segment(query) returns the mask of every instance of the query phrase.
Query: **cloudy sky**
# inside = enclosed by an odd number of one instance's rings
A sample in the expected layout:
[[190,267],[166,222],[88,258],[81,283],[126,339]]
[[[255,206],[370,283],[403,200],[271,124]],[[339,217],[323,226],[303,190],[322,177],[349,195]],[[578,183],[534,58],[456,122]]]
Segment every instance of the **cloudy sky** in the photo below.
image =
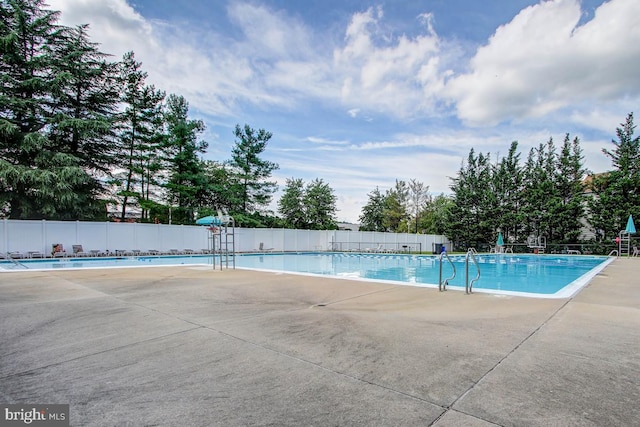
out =
[[274,175],[282,188],[287,178],[322,179],[333,188],[338,199],[338,219],[356,222],[371,190],[392,188],[396,179],[422,181],[433,195],[450,192],[449,185],[471,149],[490,154],[494,160],[507,153],[510,143],[518,140],[524,162],[529,149],[553,137],[559,147],[566,133],[581,139],[587,169],[597,173],[608,169],[611,163],[600,151],[611,146],[615,130],[640,101],[640,0],[381,0],[103,0],[47,0],[51,9],[62,11],[61,24],[90,24],[89,34],[103,52],[114,55],[114,61],[131,49],[149,74],[148,82],[167,92],[182,95],[189,101],[191,117],[203,119],[208,127],[203,137],[210,145],[206,159],[227,160],[234,142],[233,129],[238,123],[274,133],[263,157],[281,165]]

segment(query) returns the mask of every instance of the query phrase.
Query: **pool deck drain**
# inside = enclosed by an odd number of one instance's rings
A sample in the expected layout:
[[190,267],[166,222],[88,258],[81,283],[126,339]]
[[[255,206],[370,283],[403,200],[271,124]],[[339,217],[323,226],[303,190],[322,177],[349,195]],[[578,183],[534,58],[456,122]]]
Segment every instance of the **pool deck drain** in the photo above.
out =
[[69,403],[72,425],[293,425],[401,425],[468,426],[577,425],[583,426],[634,425],[640,417],[640,259],[617,259],[572,299],[538,299],[457,292],[439,292],[435,289],[241,270],[212,271],[189,267],[28,272],[0,276],[0,403]]

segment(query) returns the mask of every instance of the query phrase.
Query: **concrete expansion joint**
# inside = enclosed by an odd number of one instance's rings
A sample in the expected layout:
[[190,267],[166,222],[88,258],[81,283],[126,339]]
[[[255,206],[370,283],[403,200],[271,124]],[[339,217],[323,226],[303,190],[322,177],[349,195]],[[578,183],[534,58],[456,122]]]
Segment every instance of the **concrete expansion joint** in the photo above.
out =
[[312,305],[310,308],[324,307],[335,304],[356,299],[376,294],[384,293],[396,290],[398,288],[395,287],[369,292],[363,294],[357,295],[342,299],[328,302],[323,302]]
[[86,354],[76,357],[40,366],[34,367],[24,371],[12,373],[3,377],[0,377],[0,381],[2,379],[19,376],[31,375],[37,371],[42,370],[76,361],[81,360],[98,355],[107,353],[151,342],[172,336],[181,334],[204,328],[201,326],[195,327],[158,336],[113,347],[99,351]]
[[399,390],[380,384],[339,371],[327,367],[315,362],[278,350],[267,345],[263,344],[237,336],[209,326],[204,326],[204,328],[220,334],[248,345],[268,351],[278,355],[278,356],[297,361],[301,363],[306,364],[338,376],[375,387],[398,394],[411,399],[437,406],[442,406],[436,403],[419,396],[415,395]]

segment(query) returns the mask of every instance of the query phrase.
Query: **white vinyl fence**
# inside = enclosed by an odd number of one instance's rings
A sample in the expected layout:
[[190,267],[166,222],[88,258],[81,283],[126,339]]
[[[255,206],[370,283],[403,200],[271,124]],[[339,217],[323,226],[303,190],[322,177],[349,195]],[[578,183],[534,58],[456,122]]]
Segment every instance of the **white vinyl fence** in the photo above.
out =
[[[210,233],[207,227],[197,226],[131,223],[103,222],[16,220],[0,219],[0,235],[2,239],[0,249],[1,253],[38,251],[44,254],[51,254],[53,245],[62,244],[65,251],[72,253],[72,245],[81,245],[85,252],[96,250],[108,252],[137,250],[146,251],[153,249],[164,252],[174,249],[180,250],[189,249],[196,251],[211,248]],[[261,249],[271,251],[358,251],[431,252],[443,245],[450,246],[445,236],[398,233],[364,232],[333,230],[311,230],[234,228],[235,252],[252,252]]]

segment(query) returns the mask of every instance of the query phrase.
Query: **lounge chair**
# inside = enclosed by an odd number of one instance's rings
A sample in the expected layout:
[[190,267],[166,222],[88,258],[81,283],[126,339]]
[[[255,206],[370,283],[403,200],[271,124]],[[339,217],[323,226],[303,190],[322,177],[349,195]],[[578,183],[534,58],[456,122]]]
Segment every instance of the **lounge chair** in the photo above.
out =
[[90,256],[94,257],[103,256],[107,255],[107,253],[103,251],[99,250],[90,250],[89,252]]
[[21,259],[26,258],[26,255],[24,253],[15,251],[14,252],[10,252],[7,254],[9,259]]
[[631,256],[636,257],[640,255],[640,250],[637,246],[633,246],[633,251]]
[[90,253],[84,251],[82,245],[72,245],[73,255],[77,257],[85,257],[90,256]]
[[270,252],[274,251],[274,248],[267,248],[263,247],[265,246],[263,242],[260,242],[258,251],[261,252],[265,252],[270,251]]
[[42,252],[38,251],[29,251],[28,254],[29,258],[45,258],[45,256]]
[[155,249],[151,249],[146,252],[150,255],[156,256],[161,254],[161,252]]

